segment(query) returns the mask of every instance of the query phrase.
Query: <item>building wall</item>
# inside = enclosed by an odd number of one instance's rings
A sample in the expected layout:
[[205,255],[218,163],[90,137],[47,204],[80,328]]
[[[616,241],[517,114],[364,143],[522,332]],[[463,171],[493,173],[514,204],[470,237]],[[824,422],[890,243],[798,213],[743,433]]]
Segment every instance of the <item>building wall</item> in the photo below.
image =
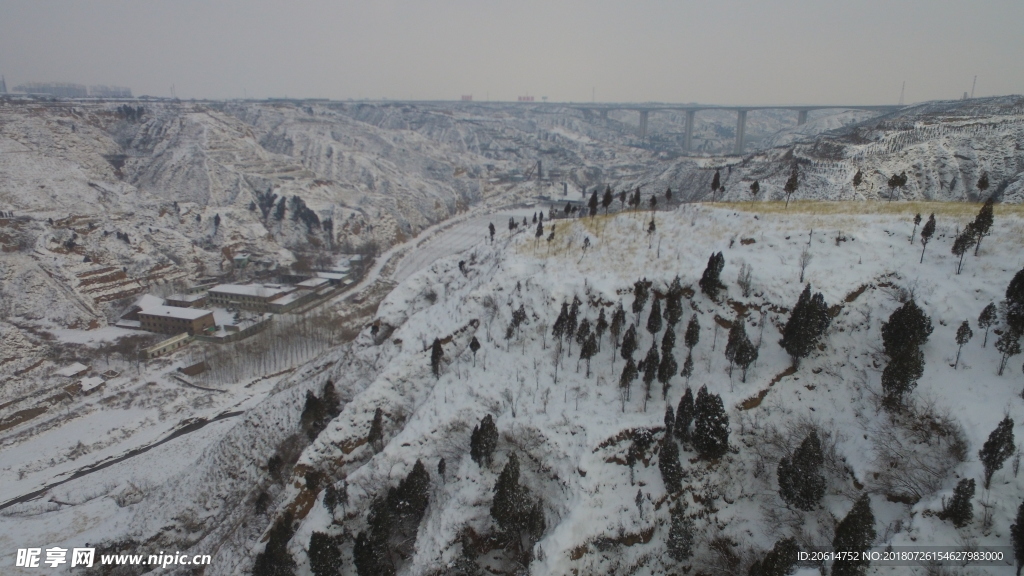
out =
[[148,314],[144,312],[139,312],[139,319],[141,323],[141,328],[148,331],[167,334],[175,334],[186,332],[192,335],[201,333],[207,328],[214,326],[214,320],[212,312],[193,320],[157,315]]
[[202,308],[206,307],[208,299],[206,296],[193,301],[179,300],[169,298],[165,300],[167,306],[187,308]]
[[264,296],[253,296],[222,293],[211,291],[209,293],[209,303],[211,306],[226,307],[233,306],[244,309],[259,312],[267,312],[269,308],[269,302],[275,297],[280,296],[276,293],[274,297]]

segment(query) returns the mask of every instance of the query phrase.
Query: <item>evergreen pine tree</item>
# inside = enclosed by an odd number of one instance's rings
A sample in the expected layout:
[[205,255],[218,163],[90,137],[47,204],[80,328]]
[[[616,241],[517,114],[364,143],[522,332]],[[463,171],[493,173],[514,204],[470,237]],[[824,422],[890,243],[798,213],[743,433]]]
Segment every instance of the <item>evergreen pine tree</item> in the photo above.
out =
[[919,347],[925,344],[933,329],[930,319],[917,304],[915,300],[910,300],[892,313],[887,322],[883,323],[881,328],[884,349],[890,357],[897,356],[906,349]]
[[645,386],[644,411],[646,411],[648,401],[651,395],[651,386],[657,375],[660,359],[656,342],[654,342],[648,352],[642,363],[643,374],[642,379]]
[[333,515],[338,505],[346,502],[347,498],[347,494],[344,489],[338,490],[332,481],[326,486],[323,502],[324,505],[331,513]]
[[1009,284],[1005,293],[1005,301],[1004,301],[1006,320],[1007,325],[1018,334],[1024,333],[1024,267],[1016,273]]
[[1018,508],[1014,524],[1011,525],[1010,530],[1011,543],[1013,548],[1016,561],[1016,576],[1020,576],[1022,567],[1024,567],[1024,502]]
[[742,369],[742,374],[741,381],[745,382],[750,365],[755,362],[759,355],[757,347],[752,344],[748,338],[744,335],[744,339],[742,339],[736,352],[735,361]]
[[472,460],[482,467],[491,465],[493,453],[496,448],[498,439],[498,431],[492,416],[488,413],[481,421],[479,425],[475,426],[471,436],[470,447],[470,453]]
[[831,321],[827,306],[821,293],[817,293],[812,296],[810,284],[806,285],[791,313],[790,318],[783,330],[783,339],[779,342],[791,357],[796,365],[814,349],[819,339],[827,329]]
[[668,538],[666,543],[669,556],[676,561],[683,561],[691,557],[694,541],[694,521],[686,516],[686,510],[685,501],[680,501],[670,509],[671,520]]
[[253,569],[253,576],[293,576],[296,564],[287,546],[294,534],[292,526],[294,519],[292,511],[288,511],[274,524],[269,533],[265,550],[257,555]]
[[586,364],[586,377],[589,378],[589,375],[591,359],[596,355],[597,349],[597,341],[594,334],[590,333],[587,338],[581,346],[581,351],[580,355]]
[[621,348],[621,355],[623,359],[628,360],[632,359],[632,357],[638,346],[636,330],[634,325],[630,324],[623,337]]
[[959,275],[962,269],[963,259],[965,253],[977,242],[977,235],[973,227],[973,223],[969,223],[961,233],[954,240],[951,250],[952,253],[959,258],[955,273]]
[[920,224],[922,218],[920,213],[917,213],[913,219],[914,227],[912,231],[912,236],[909,243],[913,244],[916,233],[916,229]]
[[663,399],[667,399],[667,394],[669,387],[671,378],[675,375],[678,365],[671,351],[662,354],[660,363],[658,367],[657,378],[662,385]]
[[613,356],[614,361],[614,351],[619,347],[619,339],[622,334],[623,327],[625,326],[625,313],[621,301],[613,314],[611,324],[609,328],[614,343]]
[[516,533],[524,530],[528,527],[529,513],[531,506],[529,499],[529,491],[523,486],[519,486],[519,457],[512,451],[495,486],[495,496],[490,507],[490,517],[494,518],[500,529],[507,534]]
[[470,343],[469,347],[473,355],[474,361],[474,368],[475,366],[475,360],[476,354],[479,350],[481,346],[476,336],[474,335]]
[[889,179],[887,183],[890,190],[890,194],[889,201],[891,202],[894,196],[894,192],[900,185],[901,180],[899,175],[893,174]]
[[671,405],[666,405],[665,415],[664,420],[666,430],[665,433],[665,437],[672,437],[675,423],[675,417],[674,412]]
[[995,344],[996,349],[1002,354],[998,372],[998,375],[1002,375],[1009,359],[1021,352],[1020,338],[1020,334],[1015,328],[1011,326],[998,338]]
[[714,194],[718,191],[721,186],[721,179],[720,172],[717,168],[716,170],[711,183],[712,198],[714,202]]
[[786,207],[788,210],[788,203],[791,196],[798,188],[798,168],[794,163],[791,173],[784,186],[784,191],[787,197]]
[[578,298],[574,297],[569,312],[565,326],[566,328],[566,336],[569,342],[569,347],[568,352],[571,356],[571,343],[577,329],[579,316],[579,308],[580,302]]
[[976,235],[975,256],[977,256],[982,240],[985,236],[990,234],[991,228],[994,221],[993,211],[994,197],[990,196],[983,205],[978,214],[972,223],[972,228]]
[[562,302],[561,310],[552,327],[552,335],[557,339],[558,347],[559,358],[561,354],[561,345],[567,331],[569,314],[568,309],[568,303]]
[[496,231],[494,226],[493,223],[489,223],[488,228],[491,242],[493,242],[494,238],[495,232]]
[[699,343],[700,335],[700,325],[696,314],[694,314],[688,324],[684,337],[684,342],[687,348],[692,352],[692,349]]
[[679,454],[678,447],[670,435],[666,434],[661,443],[661,448],[659,454],[659,469],[668,494],[677,494],[682,488],[681,484],[682,478],[682,468],[679,459]]
[[985,334],[983,343],[983,347],[987,347],[987,338],[991,327],[996,323],[997,317],[996,307],[994,303],[989,303],[983,310],[979,316],[978,321],[979,328],[985,329]]
[[310,440],[314,440],[319,433],[323,429],[327,415],[326,408],[322,400],[311,391],[306,391],[305,404],[300,419],[300,423],[302,428],[306,433]]
[[602,206],[605,210],[607,215],[610,206],[613,201],[613,193],[610,187],[611,186],[607,186],[602,198]]
[[595,333],[597,337],[597,345],[599,351],[603,339],[603,335],[609,326],[605,314],[604,308],[602,307],[595,325]]
[[655,336],[659,333],[662,327],[662,317],[660,300],[654,299],[652,306],[650,315],[646,326],[649,333]]
[[726,346],[724,352],[726,357],[729,361],[729,373],[731,377],[733,366],[737,359],[737,353],[745,341],[749,343],[745,329],[745,323],[742,318],[737,318],[732,324],[729,333]]
[[431,357],[430,359],[432,372],[435,378],[439,378],[440,374],[442,360],[444,354],[441,342],[438,338],[435,338],[432,344],[431,351]]
[[686,359],[684,362],[683,367],[681,374],[686,379],[688,384],[690,376],[692,376],[694,365],[692,354],[692,352],[688,352]]
[[413,535],[429,504],[430,476],[422,462],[418,459],[409,474],[401,481],[397,487],[390,490],[388,496],[388,505],[394,517],[396,522],[408,521],[413,527],[412,531]]
[[973,336],[973,332],[970,327],[968,320],[964,320],[956,332],[956,342],[958,345],[958,350],[954,366],[954,370],[958,366],[958,362],[963,345],[967,344]]
[[632,357],[627,357],[625,366],[624,366],[620,376],[619,385],[623,401],[623,410],[624,408],[624,402],[629,399],[630,394],[631,384],[636,378],[638,374],[638,369]]
[[396,568],[392,554],[390,543],[391,534],[394,523],[385,498],[377,498],[371,505],[367,520],[368,530],[358,533],[353,550],[353,559],[359,576],[395,576]]
[[780,496],[790,505],[802,510],[809,511],[815,509],[826,491],[825,480],[821,473],[823,465],[823,457],[820,443],[816,432],[812,430],[791,457],[784,457],[781,461],[777,471]]
[[1004,463],[1014,451],[1015,445],[1013,431],[1013,420],[1006,416],[997,426],[990,435],[979,452],[979,456],[984,468],[984,475],[985,479],[984,488],[989,489],[992,476],[997,470],[1001,469]]
[[[591,327],[588,319],[584,318],[579,324],[575,336],[575,340],[580,346],[580,359],[583,359],[582,347],[591,335]],[[577,364],[577,371],[578,369],[578,362]]]
[[903,407],[906,397],[916,386],[918,379],[923,375],[924,355],[916,346],[899,350],[896,356],[892,356],[882,373],[881,382],[884,395],[883,404],[888,410],[899,412]]
[[747,576],[785,576],[791,573],[798,560],[799,549],[794,538],[788,538],[777,541],[771,550],[765,556],[763,560],[756,561],[751,566]]
[[694,402],[691,390],[688,386],[678,405],[676,413],[676,420],[674,428],[675,435],[681,442],[688,442],[690,438],[690,432],[689,428],[694,416]]
[[927,245],[934,233],[936,225],[934,212],[932,213],[922,229],[922,234],[920,239],[923,247],[919,263],[923,263],[923,258]]
[[[834,551],[856,551],[869,549],[875,538],[874,519],[868,495],[864,494],[861,498],[857,500],[845,518],[837,525],[833,542]],[[833,563],[831,576],[861,576],[869,565],[870,560],[861,555],[857,557],[845,557],[838,559]]]
[[335,539],[322,532],[314,531],[310,539],[308,552],[310,568],[314,576],[337,576],[342,569],[341,554]]
[[599,201],[596,189],[590,198],[588,203],[589,213],[592,218],[597,214]]
[[759,181],[755,180],[750,186],[750,191],[753,198],[756,198],[757,194],[759,193],[760,189]]
[[938,515],[940,519],[946,520],[950,520],[957,528],[961,528],[970,523],[973,517],[973,506],[971,501],[975,494],[975,480],[965,478],[960,480],[955,489],[952,497],[949,501],[943,500],[943,509]]
[[713,459],[723,457],[728,449],[729,425],[729,419],[720,396],[716,394],[711,394],[706,391],[705,385],[698,392],[694,407],[694,417],[695,421],[692,441],[695,449],[702,457]]
[[632,311],[637,319],[637,324],[639,321],[640,315],[644,309],[650,294],[649,290],[651,283],[645,279],[637,280],[634,284],[634,298],[632,306]]
[[383,414],[382,410],[379,406],[375,411],[367,440],[376,453],[383,449]]
[[859,168],[853,178],[852,182],[854,187],[856,187],[860,185],[863,177],[862,172]]
[[682,302],[683,294],[679,276],[676,276],[670,285],[666,295],[666,302],[663,316],[669,326],[674,327],[681,319],[683,315],[683,309]]
[[719,291],[725,287],[720,280],[720,275],[724,267],[725,262],[724,257],[721,252],[710,255],[708,263],[698,284],[702,292],[711,298],[716,299]]
[[898,411],[902,408],[905,398],[916,386],[917,381],[923,373],[924,355],[919,349],[927,340],[932,331],[931,321],[917,305],[914,300],[910,300],[891,314],[888,320],[882,324],[882,331],[883,346],[890,359],[882,375],[882,385],[885,396],[884,403],[887,409]]

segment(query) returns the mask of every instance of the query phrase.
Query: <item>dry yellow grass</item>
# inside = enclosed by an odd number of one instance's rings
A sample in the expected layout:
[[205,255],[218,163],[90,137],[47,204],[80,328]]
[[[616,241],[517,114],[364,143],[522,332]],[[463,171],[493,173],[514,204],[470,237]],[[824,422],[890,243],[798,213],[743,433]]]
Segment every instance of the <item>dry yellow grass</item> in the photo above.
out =
[[[983,203],[907,201],[895,201],[891,203],[883,201],[829,201],[795,200],[789,203],[788,210],[784,201],[756,202],[724,202],[706,203],[705,206],[723,208],[751,212],[771,214],[852,215],[912,215],[919,213],[924,215],[935,213],[937,217],[974,217]],[[1024,206],[1015,204],[996,204],[994,211],[995,216],[1024,216]]]

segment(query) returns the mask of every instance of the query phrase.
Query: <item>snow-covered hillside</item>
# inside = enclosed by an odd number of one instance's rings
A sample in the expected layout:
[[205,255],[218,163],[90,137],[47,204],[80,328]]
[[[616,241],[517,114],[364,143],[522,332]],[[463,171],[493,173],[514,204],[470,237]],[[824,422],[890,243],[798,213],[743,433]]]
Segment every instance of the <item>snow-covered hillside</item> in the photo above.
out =
[[[546,527],[530,553],[530,574],[660,574],[691,566],[705,573],[741,573],[779,538],[793,536],[801,546],[829,546],[835,526],[861,494],[869,494],[879,546],[1007,546],[1022,484],[1009,460],[984,491],[978,451],[1005,413],[1015,420],[1019,438],[1024,380],[1014,359],[1000,377],[994,330],[985,347],[977,316],[988,303],[1002,301],[1005,288],[1024,263],[1015,254],[1024,233],[1024,219],[998,207],[993,233],[957,276],[951,237],[974,216],[956,205],[935,204],[938,225],[920,263],[921,243],[910,243],[914,205],[875,215],[859,215],[854,202],[816,212],[815,205],[801,203],[785,214],[748,209],[748,205],[686,206],[655,214],[655,232],[648,234],[650,212],[554,222],[553,241],[506,233],[410,277],[385,298],[373,322],[351,344],[319,357],[278,385],[281,391],[259,406],[191,467],[171,477],[116,515],[133,521],[103,524],[109,541],[134,541],[213,552],[216,560],[206,574],[244,574],[263,547],[269,526],[288,513],[297,523],[288,548],[301,574],[309,574],[307,548],[314,531],[338,537],[344,574],[356,574],[351,549],[358,533],[367,530],[368,507],[422,460],[430,476],[429,503],[408,556],[399,561],[399,574],[463,573],[469,563],[511,574],[514,556],[497,548],[497,529],[489,511],[499,473],[513,452],[521,462],[521,481],[541,503]],[[551,330],[562,303],[580,299],[579,318],[595,322],[601,309],[609,320],[620,302],[639,336],[636,359],[662,340],[666,327],[653,337],[646,327],[655,299],[660,305],[676,274],[684,288],[684,308],[673,353],[683,365],[683,328],[695,317],[701,328],[689,382],[677,373],[668,381],[667,402],[655,380],[645,412],[643,380],[633,381],[630,399],[623,404],[618,381],[624,362],[606,332],[596,357],[577,366],[580,344],[563,342],[561,362]],[[684,477],[681,493],[669,493],[659,472],[665,407],[675,408],[687,385],[722,396],[729,420],[729,452],[720,459],[702,459],[689,442],[678,442]],[[880,406],[880,373],[888,361],[879,344],[881,324],[912,295],[935,327],[924,348],[925,371],[902,414],[893,417]],[[826,494],[819,507],[807,513],[787,507],[779,495],[775,468],[811,428],[818,431],[825,447]],[[800,254],[811,254],[805,280],[823,294],[833,320],[820,345],[794,370],[778,339],[799,294]],[[266,461],[295,443],[306,390],[319,394],[329,379],[340,393],[341,410],[276,483]],[[961,477],[978,481],[973,521],[960,530],[935,516]],[[724,356],[729,327],[741,321],[760,351],[744,382]],[[694,523],[693,557],[679,563],[666,554],[671,509],[680,507]],[[479,465],[470,458],[470,433],[490,413],[500,431],[492,465]],[[711,252],[723,252],[725,290],[715,301],[696,286]],[[13,507],[25,527],[72,512]],[[652,283],[652,297],[638,316],[632,313],[634,283],[643,277]],[[975,330],[954,368],[956,328],[966,319]],[[894,438],[923,461],[894,462],[885,440]],[[924,479],[915,492],[891,483],[893,463],[901,475]],[[641,430],[649,430],[651,443],[639,449],[631,480],[629,453]],[[344,495],[333,516],[323,504],[328,483]],[[431,373],[431,342],[437,337],[443,350],[439,378]],[[751,291],[745,296],[735,280],[743,264],[751,266]],[[383,415],[380,442],[367,440],[377,408]],[[508,339],[506,330],[520,306],[527,317]],[[920,474],[924,464],[940,466],[934,475]],[[475,336],[482,346],[475,356],[468,345]],[[1004,568],[976,568],[977,573],[1000,573]]]

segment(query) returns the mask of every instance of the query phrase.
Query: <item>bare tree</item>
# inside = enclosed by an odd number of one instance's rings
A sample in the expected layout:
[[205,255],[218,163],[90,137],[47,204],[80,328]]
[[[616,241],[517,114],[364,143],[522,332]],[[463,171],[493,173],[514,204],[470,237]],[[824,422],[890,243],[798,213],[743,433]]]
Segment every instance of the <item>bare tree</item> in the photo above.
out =
[[741,263],[737,283],[741,290],[743,297],[749,297],[752,291],[752,282],[751,278],[752,272],[752,266],[746,263]]
[[799,260],[800,270],[800,277],[799,281],[802,285],[804,282],[805,269],[809,264],[812,261],[813,257],[806,246],[801,253]]

